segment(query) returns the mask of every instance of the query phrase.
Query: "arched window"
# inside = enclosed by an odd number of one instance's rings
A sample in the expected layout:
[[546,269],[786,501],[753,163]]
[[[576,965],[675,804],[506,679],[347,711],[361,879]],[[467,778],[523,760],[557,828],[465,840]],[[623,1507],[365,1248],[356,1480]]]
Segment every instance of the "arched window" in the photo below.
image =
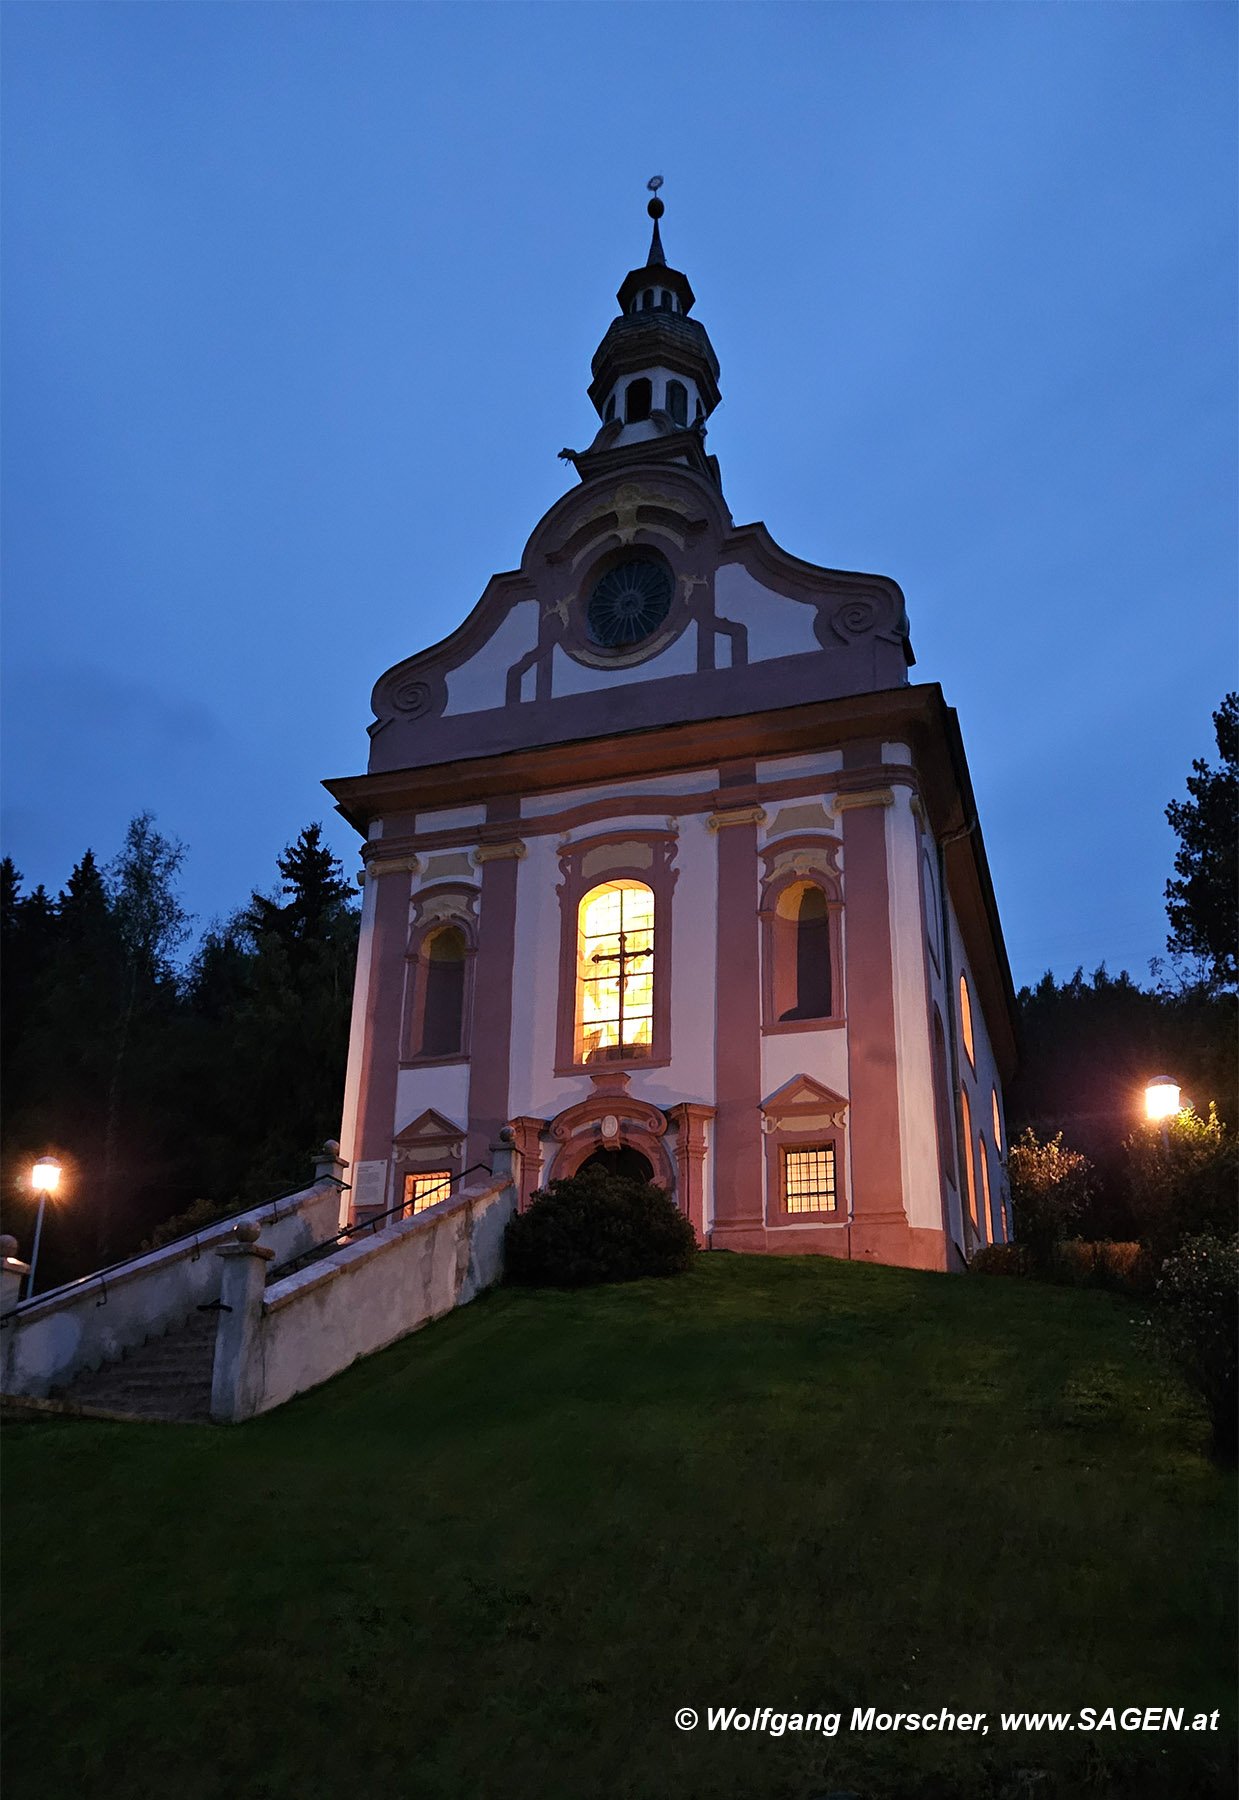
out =
[[659,308],[663,310],[673,310],[673,301],[671,293],[667,290],[659,290],[658,301]]
[[784,890],[777,899],[774,932],[776,1018],[780,1021],[831,1017],[832,1007],[832,978],[829,910],[825,893],[815,884],[806,883]]
[[982,1243],[990,1241],[994,1235],[991,1211],[991,1195],[988,1147],[982,1135],[978,1142],[981,1196],[979,1231]]
[[961,1089],[960,1096],[967,1196],[969,1213],[973,1227],[977,1227],[977,1209],[976,1182],[970,1107],[966,1092]]
[[654,289],[643,290],[641,303],[643,309],[653,309],[654,305]]
[[453,925],[433,933],[423,944],[424,974],[424,996],[420,1054],[427,1057],[450,1056],[460,1051],[462,1046],[466,946],[463,933]]
[[648,419],[650,415],[652,398],[651,382],[648,378],[640,377],[629,382],[625,394],[625,418],[627,422],[637,422]]
[[950,1185],[957,1186],[952,1154],[952,1135],[949,1096],[950,1092],[945,1035],[940,1012],[935,1003],[933,1010],[933,1066],[935,1109],[939,1142],[940,1167]]
[[614,419],[616,411],[616,397],[613,392],[606,402],[605,417],[605,421],[609,422]]
[[962,1042],[970,1063],[975,1071],[976,1063],[970,992],[966,976],[962,971],[959,978],[959,1023]]
[[654,894],[650,888],[634,880],[616,880],[591,889],[581,900],[578,911],[577,984],[574,1059],[583,1064],[649,1057],[652,1048],[654,983]]
[[687,422],[687,390],[682,382],[672,380],[667,383],[666,400],[667,410],[674,422],[681,426],[685,426]]
[[1002,1129],[1001,1116],[997,1091],[995,1086],[992,1090],[992,1104],[994,1139],[997,1153],[1002,1156]]

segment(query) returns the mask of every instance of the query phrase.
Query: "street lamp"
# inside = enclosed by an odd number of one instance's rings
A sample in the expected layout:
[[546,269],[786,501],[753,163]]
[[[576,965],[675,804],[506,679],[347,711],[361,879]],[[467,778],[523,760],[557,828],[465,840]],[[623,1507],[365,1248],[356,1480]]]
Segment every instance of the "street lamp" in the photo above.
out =
[[1145,1094],[1146,1116],[1150,1123],[1159,1123],[1163,1147],[1168,1147],[1169,1141],[1168,1121],[1181,1110],[1180,1087],[1171,1077],[1163,1075],[1154,1077],[1146,1084]]
[[61,1163],[53,1156],[43,1156],[32,1166],[31,1183],[33,1190],[39,1194],[39,1202],[30,1270],[27,1280],[26,1300],[33,1296],[46,1200],[49,1194],[54,1195],[58,1190],[61,1173]]

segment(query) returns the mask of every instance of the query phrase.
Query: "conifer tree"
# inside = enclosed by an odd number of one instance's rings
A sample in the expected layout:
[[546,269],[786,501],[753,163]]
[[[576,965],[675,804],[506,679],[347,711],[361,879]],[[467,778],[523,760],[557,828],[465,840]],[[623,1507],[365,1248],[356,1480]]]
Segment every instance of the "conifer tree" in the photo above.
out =
[[1221,764],[1215,768],[1196,758],[1186,784],[1190,799],[1170,802],[1165,814],[1181,841],[1174,860],[1176,875],[1166,886],[1167,911],[1172,930],[1167,945],[1172,952],[1198,956],[1206,960],[1214,987],[1234,990],[1239,980],[1239,691],[1228,694],[1212,717]]

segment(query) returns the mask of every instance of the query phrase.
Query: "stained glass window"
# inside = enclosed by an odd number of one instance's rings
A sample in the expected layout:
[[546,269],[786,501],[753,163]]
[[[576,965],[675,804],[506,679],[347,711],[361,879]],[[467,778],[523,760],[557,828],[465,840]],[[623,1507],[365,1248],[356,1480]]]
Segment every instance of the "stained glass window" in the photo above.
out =
[[784,1150],[784,1181],[783,1208],[788,1214],[830,1212],[837,1210],[834,1145]]
[[578,917],[578,970],[575,1048],[577,1062],[588,1063],[650,1056],[652,1044],[654,956],[654,896],[648,886],[623,879],[594,888],[581,900]]

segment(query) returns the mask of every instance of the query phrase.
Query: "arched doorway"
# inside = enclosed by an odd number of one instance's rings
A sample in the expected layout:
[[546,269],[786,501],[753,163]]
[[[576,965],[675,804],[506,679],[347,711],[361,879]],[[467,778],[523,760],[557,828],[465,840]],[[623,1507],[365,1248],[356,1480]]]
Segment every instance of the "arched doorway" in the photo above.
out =
[[652,1164],[646,1156],[630,1145],[622,1145],[614,1150],[598,1149],[580,1165],[581,1170],[600,1169],[605,1172],[640,1181],[652,1181],[654,1177]]

